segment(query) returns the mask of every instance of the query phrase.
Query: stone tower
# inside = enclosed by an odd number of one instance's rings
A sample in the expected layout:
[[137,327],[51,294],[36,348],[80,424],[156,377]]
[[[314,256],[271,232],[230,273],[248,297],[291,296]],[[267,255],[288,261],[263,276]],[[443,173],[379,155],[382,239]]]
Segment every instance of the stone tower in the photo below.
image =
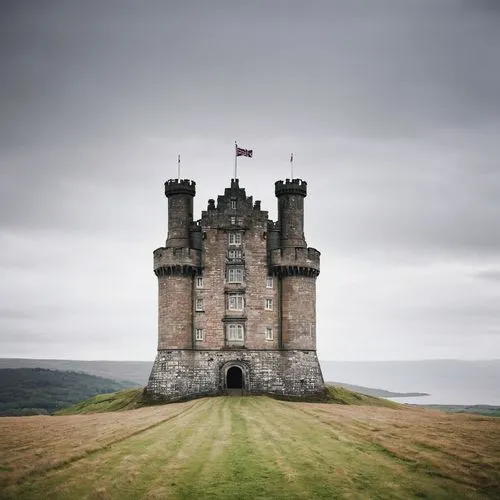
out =
[[239,185],[238,179],[232,179],[231,184],[217,200],[210,199],[198,222],[193,222],[193,199],[195,195],[195,182],[188,180],[170,180],[165,183],[165,194],[168,199],[168,234],[165,246],[154,251],[154,270],[158,280],[158,352],[146,389],[151,395],[171,401],[226,393],[228,389],[237,389],[247,394],[271,394],[296,397],[319,395],[325,388],[316,352],[316,279],[319,273],[320,253],[306,244],[304,233],[304,200],[307,194],[307,183],[298,179],[275,182],[275,193],[278,200],[278,222],[269,220],[267,211],[261,210],[260,201],[254,202]]

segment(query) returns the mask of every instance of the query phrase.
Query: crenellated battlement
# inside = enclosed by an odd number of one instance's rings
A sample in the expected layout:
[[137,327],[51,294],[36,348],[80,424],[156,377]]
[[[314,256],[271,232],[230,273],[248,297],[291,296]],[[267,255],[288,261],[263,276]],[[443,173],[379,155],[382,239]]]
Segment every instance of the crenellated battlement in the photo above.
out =
[[194,197],[196,193],[196,182],[192,180],[186,179],[170,179],[165,182],[165,194],[167,197],[172,195],[179,194],[184,194],[189,195]]
[[318,276],[320,271],[320,252],[314,248],[288,247],[287,248],[271,250],[270,269],[277,274],[301,274],[311,276]]
[[275,195],[278,197],[282,195],[287,195],[294,194],[299,195],[305,197],[307,196],[307,182],[300,179],[287,179],[284,181],[280,180],[280,181],[275,182]]
[[181,274],[192,274],[198,271],[201,267],[201,251],[193,248],[168,248],[162,247],[157,249],[153,252],[154,262],[154,271],[157,276],[174,273],[178,271]]

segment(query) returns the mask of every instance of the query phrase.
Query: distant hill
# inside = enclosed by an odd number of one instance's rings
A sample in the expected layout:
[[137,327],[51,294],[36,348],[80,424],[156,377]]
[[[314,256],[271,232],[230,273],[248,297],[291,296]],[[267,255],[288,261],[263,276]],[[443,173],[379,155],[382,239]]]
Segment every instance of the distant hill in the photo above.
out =
[[69,371],[52,370],[41,368],[2,368],[0,372],[0,416],[13,416],[43,414],[50,414],[58,410],[72,405],[81,400],[100,394],[113,392],[137,386],[137,382],[117,381],[88,374]]
[[118,380],[131,381],[143,386],[146,386],[153,364],[153,360],[149,361],[92,361],[70,360],[44,359],[1,358],[0,359],[0,369],[7,368],[43,368],[55,370],[71,371],[85,373],[109,379]]
[[[0,358],[0,368],[43,368],[55,370],[68,370],[76,372],[80,372],[110,379],[125,381],[131,381],[143,386],[147,384],[153,361],[91,361],[69,360],[31,359],[9,358]],[[393,392],[382,389],[371,388],[342,382],[329,382],[328,382],[362,394],[378,397],[409,397],[425,395],[425,393],[413,392]],[[321,365],[326,364],[331,362],[321,362]]]
[[415,407],[431,409],[447,412],[456,413],[468,413],[489,416],[496,417],[500,417],[500,406],[488,405],[444,405],[432,404],[430,405],[408,405]]
[[333,385],[342,387],[351,391],[357,392],[366,395],[370,396],[388,398],[411,397],[427,396],[427,393],[413,392],[394,392],[382,389],[372,388],[365,387],[341,382],[327,382]]

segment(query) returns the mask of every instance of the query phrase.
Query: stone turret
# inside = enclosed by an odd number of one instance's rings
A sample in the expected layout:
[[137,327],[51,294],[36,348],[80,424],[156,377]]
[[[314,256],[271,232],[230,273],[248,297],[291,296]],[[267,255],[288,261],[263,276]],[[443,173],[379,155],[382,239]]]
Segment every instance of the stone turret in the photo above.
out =
[[165,182],[165,194],[168,199],[168,234],[165,246],[154,251],[154,271],[158,278],[158,349],[182,349],[191,348],[193,344],[193,278],[201,269],[201,253],[198,242],[200,233],[199,229],[193,222],[193,199],[195,195],[195,181],[172,179]]
[[165,248],[188,248],[190,244],[189,238],[190,228],[193,221],[193,201],[196,191],[195,187],[196,183],[193,181],[185,179],[171,179],[165,182],[165,195],[168,199],[168,235]]
[[281,348],[288,350],[300,349],[311,350],[316,350],[316,278],[319,274],[320,266],[320,252],[313,248],[308,248],[304,236],[304,199],[307,194],[307,183],[299,179],[288,179],[275,182],[275,193],[278,200],[278,225],[280,232],[280,248],[270,248],[270,272],[280,278],[280,316]]
[[286,179],[286,181],[277,181],[275,184],[275,193],[278,200],[278,221],[280,226],[281,238],[281,247],[306,247],[307,245],[304,236],[304,199],[307,194],[307,183],[299,179]]

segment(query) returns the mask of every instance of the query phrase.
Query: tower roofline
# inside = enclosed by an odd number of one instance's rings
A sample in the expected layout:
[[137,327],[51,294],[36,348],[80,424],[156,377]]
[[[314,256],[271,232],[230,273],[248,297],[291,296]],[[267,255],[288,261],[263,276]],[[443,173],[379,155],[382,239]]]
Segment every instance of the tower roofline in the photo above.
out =
[[170,179],[165,182],[165,196],[169,197],[169,196],[177,194],[184,194],[189,195],[194,197],[196,193],[196,182],[192,180],[186,179]]
[[275,195],[278,197],[283,195],[294,194],[300,195],[306,197],[307,195],[307,182],[300,179],[288,179],[288,177],[285,181],[281,180],[275,182]]

